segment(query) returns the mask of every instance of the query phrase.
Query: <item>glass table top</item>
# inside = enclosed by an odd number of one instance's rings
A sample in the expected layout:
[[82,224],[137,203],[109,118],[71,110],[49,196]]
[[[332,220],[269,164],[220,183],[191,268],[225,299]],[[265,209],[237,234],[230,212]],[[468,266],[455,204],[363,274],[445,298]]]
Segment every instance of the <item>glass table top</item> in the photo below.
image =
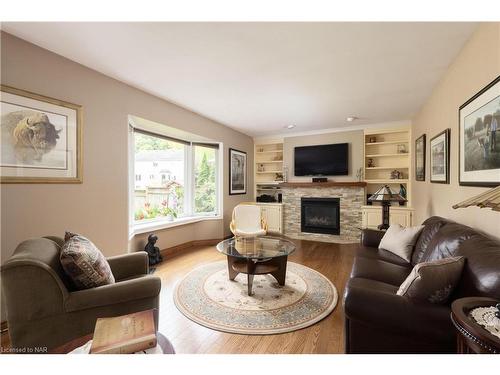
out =
[[295,251],[296,245],[291,241],[284,238],[269,236],[260,236],[262,237],[250,238],[240,238],[236,239],[235,237],[222,241],[217,244],[217,250],[226,255],[234,257],[250,259],[259,259],[272,258],[289,255]]

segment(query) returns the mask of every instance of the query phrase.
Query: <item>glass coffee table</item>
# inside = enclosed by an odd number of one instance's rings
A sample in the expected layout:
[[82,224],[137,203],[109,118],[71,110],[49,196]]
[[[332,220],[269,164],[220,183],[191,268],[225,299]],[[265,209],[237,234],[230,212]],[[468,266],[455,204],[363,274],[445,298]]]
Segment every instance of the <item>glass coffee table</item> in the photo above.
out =
[[248,296],[253,295],[252,288],[254,275],[271,274],[281,286],[285,285],[285,280],[288,255],[294,252],[296,248],[295,244],[291,241],[285,238],[269,236],[263,236],[254,238],[231,238],[218,243],[217,250],[227,256],[229,280],[234,280],[239,273],[247,274],[248,286]]

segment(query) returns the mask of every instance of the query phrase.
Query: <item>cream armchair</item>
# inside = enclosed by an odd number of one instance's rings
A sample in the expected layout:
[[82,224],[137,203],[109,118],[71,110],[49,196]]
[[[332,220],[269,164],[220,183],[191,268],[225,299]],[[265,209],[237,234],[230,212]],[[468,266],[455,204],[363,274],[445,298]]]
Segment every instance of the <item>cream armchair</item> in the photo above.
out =
[[234,208],[230,225],[230,230],[236,237],[251,238],[265,235],[267,232],[267,224],[262,217],[260,207],[254,204],[240,204]]

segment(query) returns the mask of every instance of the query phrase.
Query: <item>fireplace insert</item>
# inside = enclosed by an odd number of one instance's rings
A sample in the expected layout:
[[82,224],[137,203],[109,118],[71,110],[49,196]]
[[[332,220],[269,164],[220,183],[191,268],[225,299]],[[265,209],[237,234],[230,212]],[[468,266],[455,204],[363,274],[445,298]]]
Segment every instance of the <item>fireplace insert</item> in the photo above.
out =
[[301,198],[301,232],[316,233],[340,235],[340,198]]

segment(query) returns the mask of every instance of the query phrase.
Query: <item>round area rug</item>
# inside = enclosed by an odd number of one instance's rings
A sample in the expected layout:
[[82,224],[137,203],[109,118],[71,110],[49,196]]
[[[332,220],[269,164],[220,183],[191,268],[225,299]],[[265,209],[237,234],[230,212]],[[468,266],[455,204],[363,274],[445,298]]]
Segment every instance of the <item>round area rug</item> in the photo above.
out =
[[254,276],[252,297],[247,295],[247,274],[239,274],[233,282],[228,279],[227,262],[223,261],[202,266],[192,271],[177,284],[174,293],[174,302],[178,309],[188,318],[199,324],[216,330],[233,333],[256,335],[274,334],[294,331],[312,325],[330,314],[337,304],[338,296],[335,286],[324,276],[315,270],[299,264],[288,261],[285,286],[280,286],[271,275],[258,275]]

